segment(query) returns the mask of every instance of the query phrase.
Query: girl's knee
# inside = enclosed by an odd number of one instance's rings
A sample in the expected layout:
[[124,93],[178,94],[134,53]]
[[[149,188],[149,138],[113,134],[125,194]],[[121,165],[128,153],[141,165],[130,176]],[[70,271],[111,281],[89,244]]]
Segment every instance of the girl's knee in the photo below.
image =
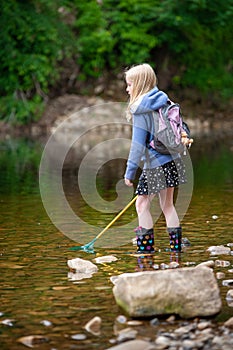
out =
[[140,213],[144,211],[149,209],[150,207],[150,201],[148,197],[149,196],[139,196],[137,200],[136,201],[136,209],[137,213]]

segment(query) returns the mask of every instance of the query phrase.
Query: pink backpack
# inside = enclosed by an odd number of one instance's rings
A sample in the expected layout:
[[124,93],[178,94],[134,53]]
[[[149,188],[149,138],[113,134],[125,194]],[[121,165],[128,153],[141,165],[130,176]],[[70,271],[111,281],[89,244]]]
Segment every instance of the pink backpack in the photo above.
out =
[[150,144],[155,150],[162,154],[170,154],[186,152],[185,151],[186,146],[183,145],[181,141],[181,134],[184,130],[187,134],[188,138],[190,138],[190,131],[188,125],[183,121],[181,113],[179,104],[168,101],[165,105],[158,110],[153,112],[153,116],[155,129],[154,138]]

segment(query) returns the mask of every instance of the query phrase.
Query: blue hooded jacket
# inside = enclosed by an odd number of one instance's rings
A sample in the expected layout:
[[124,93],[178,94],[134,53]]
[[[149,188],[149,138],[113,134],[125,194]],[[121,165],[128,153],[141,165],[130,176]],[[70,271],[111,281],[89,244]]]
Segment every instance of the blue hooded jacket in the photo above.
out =
[[132,141],[129,156],[128,158],[126,171],[124,177],[130,180],[134,180],[138,168],[141,164],[141,161],[143,161],[143,169],[150,169],[155,168],[169,162],[173,159],[177,158],[180,155],[165,155],[160,153],[155,150],[149,145],[153,138],[154,132],[153,111],[157,110],[163,106],[167,101],[168,97],[165,93],[161,91],[156,87],[155,87],[147,93],[141,96],[131,107],[131,111],[133,119]]

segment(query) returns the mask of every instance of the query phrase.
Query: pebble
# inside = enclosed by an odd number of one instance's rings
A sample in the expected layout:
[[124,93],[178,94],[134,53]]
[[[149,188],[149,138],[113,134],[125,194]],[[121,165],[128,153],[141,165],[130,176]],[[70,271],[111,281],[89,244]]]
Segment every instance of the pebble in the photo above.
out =
[[125,324],[127,322],[127,318],[123,315],[119,315],[116,319],[117,322],[121,324]]
[[163,336],[158,336],[156,340],[155,339],[155,344],[159,345],[160,346],[159,349],[166,349],[169,345],[171,342],[170,338]]
[[47,327],[52,326],[52,322],[51,322],[47,320],[43,320],[39,323]]
[[229,289],[231,290],[228,290],[226,297],[227,300],[233,300],[233,289]]
[[215,262],[215,266],[218,267],[226,267],[230,266],[230,262],[229,261],[221,260],[216,260]]
[[198,323],[197,328],[199,330],[203,330],[210,326],[210,322],[205,321],[201,321],[203,322]]
[[93,318],[84,326],[85,330],[94,335],[100,335],[100,331],[102,320],[99,316],[96,316]]
[[175,262],[170,262],[169,264],[169,268],[173,269],[176,268],[177,268],[181,265],[179,263]]
[[172,315],[168,318],[167,319],[166,321],[169,323],[173,323],[175,320],[176,319],[174,315]]
[[84,340],[88,337],[84,334],[75,334],[71,336],[71,339],[76,340]]
[[233,317],[231,317],[231,318],[227,320],[224,324],[226,327],[233,328]]
[[154,318],[150,321],[150,325],[153,326],[157,326],[160,322],[158,318]]
[[4,319],[1,323],[4,325],[11,327],[15,324],[12,323],[16,320],[12,319]]
[[134,320],[130,320],[132,321],[128,321],[127,324],[127,325],[132,326],[138,326],[143,324],[143,322],[142,321]]
[[217,272],[216,275],[217,280],[218,279],[222,279],[225,278],[225,273],[221,272]]
[[169,265],[164,263],[162,263],[161,262],[160,267],[162,270],[165,269],[169,269]]
[[119,332],[117,339],[118,342],[124,342],[128,340],[132,340],[135,339],[138,333],[137,331],[129,327],[129,328],[124,329],[120,331]]
[[230,280],[223,280],[222,283],[223,286],[230,286],[228,287],[233,286],[233,279],[228,279]]
[[220,254],[225,255],[223,254],[227,255],[231,253],[231,251],[230,247],[226,247],[222,245],[218,245],[220,246],[211,246],[206,250],[212,255],[218,255]]

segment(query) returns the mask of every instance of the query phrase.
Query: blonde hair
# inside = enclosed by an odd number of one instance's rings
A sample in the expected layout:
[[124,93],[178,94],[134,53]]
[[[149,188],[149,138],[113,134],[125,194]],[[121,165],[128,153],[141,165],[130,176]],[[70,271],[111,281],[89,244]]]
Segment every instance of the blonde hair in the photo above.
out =
[[141,64],[134,66],[125,72],[125,79],[133,84],[132,91],[130,97],[129,104],[126,113],[126,117],[129,121],[132,117],[130,110],[131,105],[141,96],[149,91],[154,88],[157,84],[157,78],[155,73],[152,67],[148,64],[144,63],[145,64]]

